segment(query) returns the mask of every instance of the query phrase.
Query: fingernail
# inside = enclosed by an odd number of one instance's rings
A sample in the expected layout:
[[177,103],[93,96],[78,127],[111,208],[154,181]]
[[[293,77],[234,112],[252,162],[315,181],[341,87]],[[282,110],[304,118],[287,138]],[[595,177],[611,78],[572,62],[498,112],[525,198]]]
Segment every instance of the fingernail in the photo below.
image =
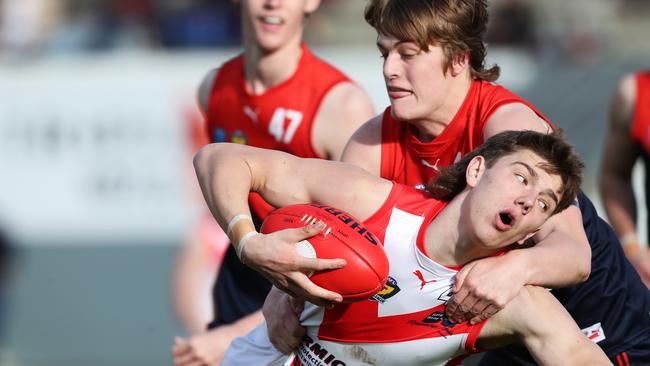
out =
[[313,226],[319,229],[321,229],[325,226],[324,222],[320,221],[316,223]]

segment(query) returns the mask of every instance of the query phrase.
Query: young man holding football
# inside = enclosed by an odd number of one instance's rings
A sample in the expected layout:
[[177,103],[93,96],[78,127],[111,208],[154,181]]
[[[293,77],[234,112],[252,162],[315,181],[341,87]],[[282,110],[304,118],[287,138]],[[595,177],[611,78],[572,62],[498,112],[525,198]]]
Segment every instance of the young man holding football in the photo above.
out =
[[[489,137],[506,130],[533,130],[546,133],[552,128],[546,118],[525,100],[492,83],[498,77],[498,67],[484,67],[485,47],[483,41],[487,20],[486,1],[439,2],[435,1],[372,0],[366,10],[366,19],[378,32],[377,44],[384,61],[383,71],[391,106],[356,132],[346,148],[342,160],[353,163],[378,176],[412,186],[423,187],[437,172],[481,145]],[[451,318],[481,320],[497,312],[527,284],[555,288],[552,292],[565,307],[585,333],[604,350],[613,362],[650,363],[650,294],[626,259],[614,232],[598,215],[589,199],[581,192],[575,205],[547,221],[532,239],[536,243],[534,247],[472,262],[460,271],[448,309]],[[281,351],[288,352],[301,340],[296,318],[289,306],[274,297],[266,301],[275,305],[264,309],[273,342]],[[535,364],[523,347],[510,346],[502,350],[490,352],[485,357],[485,364],[530,365]]]
[[[338,365],[432,365],[459,362],[466,352],[520,340],[531,350],[537,362],[544,365],[609,364],[604,354],[582,334],[566,312],[546,290],[526,287],[495,318],[475,324],[449,321],[444,312],[457,269],[470,261],[499,254],[511,243],[523,243],[551,216],[569,207],[580,186],[582,164],[568,144],[557,136],[525,131],[499,134],[443,172],[428,193],[374,176],[352,165],[311,159],[302,159],[283,153],[229,144],[212,144],[202,149],[195,158],[195,166],[208,206],[220,225],[231,234],[231,239],[242,260],[263,273],[275,263],[285,262],[296,246],[287,242],[287,236],[300,236],[301,229],[288,229],[269,234],[258,234],[252,222],[247,198],[249,191],[256,191],[276,207],[307,202],[326,204],[343,210],[363,221],[364,227],[378,235],[391,262],[390,277],[402,290],[391,297],[337,305],[330,309],[308,305],[302,316],[309,333],[295,355],[292,365],[315,365],[334,362]],[[267,334],[262,326],[248,336],[248,340],[236,341],[224,360],[225,365],[272,364],[286,358],[269,343],[259,343]],[[433,284],[425,288],[413,273],[415,268]]]

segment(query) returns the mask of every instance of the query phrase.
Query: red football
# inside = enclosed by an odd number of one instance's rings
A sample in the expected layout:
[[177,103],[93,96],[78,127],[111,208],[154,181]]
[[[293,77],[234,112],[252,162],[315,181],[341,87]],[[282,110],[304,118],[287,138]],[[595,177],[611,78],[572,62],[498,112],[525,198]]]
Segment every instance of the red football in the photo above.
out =
[[261,228],[261,232],[266,234],[283,229],[300,227],[321,221],[325,223],[325,227],[321,233],[299,244],[298,251],[304,256],[324,259],[341,258],[346,260],[347,264],[344,268],[314,273],[310,278],[316,285],[341,294],[344,302],[360,301],[371,297],[382,289],[387,279],[389,272],[389,264],[382,245],[377,237],[361,225],[360,221],[343,211],[329,206],[310,204],[298,204],[276,209],[265,219]]

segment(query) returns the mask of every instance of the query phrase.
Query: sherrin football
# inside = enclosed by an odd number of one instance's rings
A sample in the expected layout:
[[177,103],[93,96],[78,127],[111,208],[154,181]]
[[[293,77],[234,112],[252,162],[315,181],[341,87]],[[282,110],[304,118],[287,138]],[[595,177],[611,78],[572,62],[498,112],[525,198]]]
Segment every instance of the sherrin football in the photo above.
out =
[[341,269],[316,272],[309,278],[317,285],[324,288],[342,295],[344,302],[352,302],[367,299],[371,297],[383,288],[389,273],[389,263],[381,243],[375,235],[362,226],[361,222],[345,212],[329,206],[310,204],[296,204],[277,209],[270,213],[264,221],[260,231],[265,234],[288,228],[297,228],[322,221],[326,227],[317,235],[298,244],[297,251],[305,257],[328,259],[341,258],[346,260],[347,265]]

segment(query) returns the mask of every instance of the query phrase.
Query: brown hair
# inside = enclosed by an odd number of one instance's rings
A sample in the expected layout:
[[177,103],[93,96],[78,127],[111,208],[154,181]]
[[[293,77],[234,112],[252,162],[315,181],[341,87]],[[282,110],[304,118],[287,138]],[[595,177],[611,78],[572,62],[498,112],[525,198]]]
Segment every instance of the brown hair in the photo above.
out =
[[468,53],[471,78],[494,82],[499,76],[500,70],[497,64],[488,69],[485,68],[486,47],[484,41],[488,19],[487,4],[485,0],[370,0],[365,10],[365,19],[378,33],[395,37],[401,40],[417,43],[422,50],[429,51],[429,45],[438,45],[442,48],[445,55],[445,63],[444,67],[445,73],[453,62],[454,58],[464,53]]
[[533,131],[508,131],[500,133],[490,138],[482,145],[468,154],[455,164],[442,169],[437,178],[430,183],[428,188],[432,195],[438,199],[448,201],[452,199],[466,187],[465,173],[468,165],[473,158],[480,155],[485,158],[487,168],[491,167],[502,157],[524,149],[532,151],[547,162],[541,166],[548,174],[560,175],[562,182],[561,198],[553,214],[560,212],[570,206],[579,191],[582,180],[583,163],[569,143],[565,139],[561,130],[557,130],[549,134],[545,134]]

